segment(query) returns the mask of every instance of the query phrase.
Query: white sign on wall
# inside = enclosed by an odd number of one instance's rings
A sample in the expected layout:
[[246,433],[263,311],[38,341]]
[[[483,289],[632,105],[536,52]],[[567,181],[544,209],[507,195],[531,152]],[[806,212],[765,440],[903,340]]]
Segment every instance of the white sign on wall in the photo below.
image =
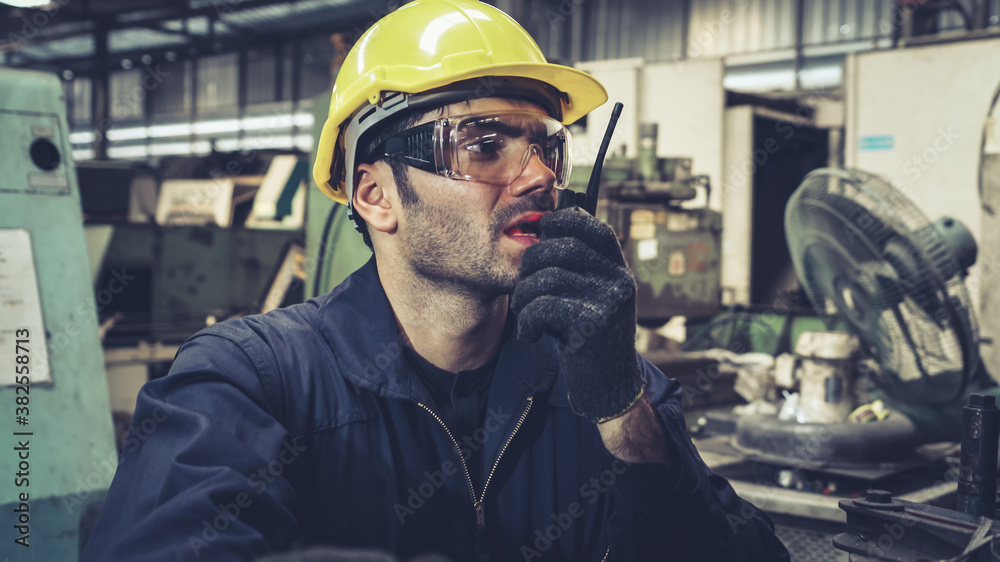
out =
[[51,382],[51,375],[45,346],[46,342],[41,306],[29,231],[21,229],[0,229],[0,386],[15,385],[17,355],[27,356],[28,373],[31,384]]

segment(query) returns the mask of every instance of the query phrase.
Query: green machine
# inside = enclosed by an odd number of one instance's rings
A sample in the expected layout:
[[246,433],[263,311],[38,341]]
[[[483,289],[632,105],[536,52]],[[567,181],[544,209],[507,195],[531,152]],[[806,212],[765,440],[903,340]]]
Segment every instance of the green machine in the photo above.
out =
[[71,156],[62,86],[57,76],[35,72],[0,70],[0,124],[4,155],[0,163],[0,435],[0,559],[24,561],[73,561],[78,559],[81,516],[89,504],[105,495],[117,464],[109,402],[76,176]]
[[[708,176],[693,176],[691,158],[661,158],[656,155],[657,126],[654,122],[640,125],[640,150],[638,159],[611,156],[605,163],[597,215],[612,225],[618,234],[626,259],[637,280],[637,317],[639,324],[648,327],[658,327],[676,315],[692,318],[706,318],[719,311],[721,284],[721,214],[707,208],[710,191]],[[691,208],[690,204],[701,190],[705,195],[705,207]],[[576,182],[589,176],[589,170],[580,170],[573,175]]]
[[[354,271],[366,263],[372,254],[355,228],[354,222],[348,218],[348,208],[325,196],[310,177],[306,213],[306,246],[307,256],[305,297],[310,298],[326,293],[335,287]],[[319,136],[328,114],[331,95],[329,91],[314,97],[312,101],[314,147],[318,146]],[[315,152],[311,157],[310,168],[315,160]]]

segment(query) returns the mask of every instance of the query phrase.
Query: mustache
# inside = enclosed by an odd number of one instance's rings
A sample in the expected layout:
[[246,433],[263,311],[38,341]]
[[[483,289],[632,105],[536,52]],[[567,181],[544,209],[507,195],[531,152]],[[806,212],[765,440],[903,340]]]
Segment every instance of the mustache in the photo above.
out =
[[526,196],[518,201],[496,212],[492,218],[490,226],[494,239],[499,239],[503,232],[504,227],[513,219],[522,214],[532,212],[546,212],[554,210],[556,205],[554,194],[550,191],[536,193]]

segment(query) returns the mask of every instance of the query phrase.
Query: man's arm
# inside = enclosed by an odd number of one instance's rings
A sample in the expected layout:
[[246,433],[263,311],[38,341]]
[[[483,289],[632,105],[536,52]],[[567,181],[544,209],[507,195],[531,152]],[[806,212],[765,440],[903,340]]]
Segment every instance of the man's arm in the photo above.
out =
[[688,436],[679,404],[680,386],[637,355],[634,345],[636,322],[636,286],[614,231],[606,224],[577,210],[569,209],[547,214],[540,222],[542,241],[525,250],[520,271],[522,279],[513,293],[511,306],[518,318],[518,337],[532,341],[547,332],[557,338],[560,367],[568,386],[570,403],[576,412],[598,424],[609,462],[632,462],[611,489],[606,525],[614,559],[633,560],[760,561],[787,560],[788,556],[767,516],[737,496],[727,481],[706,468]]
[[[239,345],[215,335],[198,335],[183,345],[168,376],[146,384],[140,393],[132,425],[114,481],[81,561],[246,560],[268,552],[285,550],[300,530],[291,509],[295,493],[286,478],[267,470],[274,463],[293,463],[305,453],[270,412],[257,368]],[[294,466],[281,465],[286,476]]]
[[[631,463],[609,489],[610,509],[606,518],[613,553],[620,553],[623,560],[730,561],[763,562],[789,560],[787,550],[774,533],[773,524],[764,512],[738,496],[726,480],[712,472],[701,459],[688,436],[680,406],[681,386],[647,362],[642,361],[647,385],[642,400],[625,415],[599,425],[610,458],[619,458]],[[608,425],[618,419],[617,427]]]
[[597,425],[604,444],[608,451],[617,458],[630,463],[649,463],[664,464],[670,459],[662,428],[646,397],[642,397],[627,413]]

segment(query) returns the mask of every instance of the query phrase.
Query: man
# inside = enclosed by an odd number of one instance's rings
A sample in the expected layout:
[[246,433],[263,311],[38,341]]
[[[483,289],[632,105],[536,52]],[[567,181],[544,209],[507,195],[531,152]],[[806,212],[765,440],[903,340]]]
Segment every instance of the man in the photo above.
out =
[[85,560],[238,560],[315,545],[383,552],[405,559],[424,554],[444,555],[457,562],[535,560],[787,560],[769,520],[703,465],[687,436],[678,403],[680,387],[635,354],[635,285],[611,228],[578,210],[555,211],[555,192],[569,181],[569,135],[564,126],[606,101],[604,87],[583,72],[547,63],[530,37],[513,20],[491,6],[468,0],[417,0],[388,15],[362,36],[345,60],[336,83],[314,170],[322,191],[347,204],[375,257],[332,292],[301,305],[213,326],[188,340],[167,377],[147,385],[139,396],[136,421],[159,412],[159,425],[134,452],[125,453]]

